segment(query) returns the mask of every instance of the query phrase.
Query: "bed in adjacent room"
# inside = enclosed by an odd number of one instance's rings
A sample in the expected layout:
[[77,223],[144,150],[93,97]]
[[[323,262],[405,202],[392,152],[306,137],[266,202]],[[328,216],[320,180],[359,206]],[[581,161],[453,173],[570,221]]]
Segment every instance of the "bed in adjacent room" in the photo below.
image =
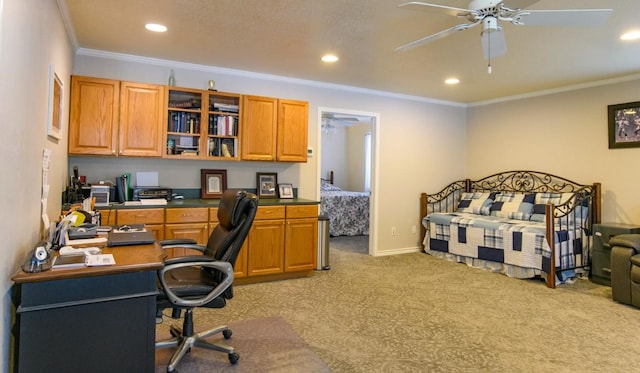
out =
[[320,196],[320,214],[329,217],[329,232],[331,236],[344,236],[369,235],[369,209],[370,193],[364,192],[345,191],[333,184],[333,171],[331,171],[328,179],[321,179]]

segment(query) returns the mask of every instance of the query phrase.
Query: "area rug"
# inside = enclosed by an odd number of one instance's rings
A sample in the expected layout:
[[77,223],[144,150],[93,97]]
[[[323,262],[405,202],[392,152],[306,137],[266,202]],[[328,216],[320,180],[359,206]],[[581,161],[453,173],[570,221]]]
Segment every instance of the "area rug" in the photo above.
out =
[[[276,372],[281,373],[296,372],[332,372],[327,366],[294,331],[288,323],[281,317],[267,317],[228,323],[233,333],[231,338],[225,341],[221,335],[211,337],[210,341],[225,343],[234,347],[236,352],[240,355],[240,360],[233,366],[225,353],[196,348],[186,355],[178,365],[176,371],[181,373],[212,372]],[[166,366],[175,349],[169,348],[156,351],[156,373],[166,372]],[[168,331],[168,325],[176,320],[165,319],[163,326],[158,328],[157,335],[158,340],[170,338]]]

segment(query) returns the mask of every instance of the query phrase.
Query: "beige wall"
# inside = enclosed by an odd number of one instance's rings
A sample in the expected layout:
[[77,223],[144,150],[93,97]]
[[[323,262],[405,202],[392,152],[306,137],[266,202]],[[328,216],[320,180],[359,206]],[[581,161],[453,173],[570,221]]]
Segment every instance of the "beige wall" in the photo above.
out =
[[640,175],[637,171],[640,158],[640,148],[622,149],[608,149],[608,128],[607,105],[638,101],[640,89],[640,80],[625,82],[470,108],[468,116],[468,176],[472,178],[487,176],[496,171],[522,169],[548,172],[582,183],[602,182],[602,221],[607,222],[640,223],[640,199],[638,195]]
[[[68,92],[73,53],[55,0],[0,0],[0,106],[3,140],[0,149],[0,196],[2,200],[3,212],[0,218],[0,236],[2,240],[0,247],[0,282],[2,301],[0,330],[2,371],[9,372],[9,356],[11,315],[10,296],[12,283],[11,278],[36,242],[42,237],[43,231],[40,217],[43,211],[41,207],[42,158],[43,148],[52,150],[52,162],[49,174],[50,197],[44,211],[52,220],[57,218],[60,212],[61,201],[60,196],[66,180],[67,157],[66,126],[68,115]],[[48,140],[46,131],[48,109],[49,63],[54,64],[56,72],[62,80],[64,89],[63,110],[63,138],[60,142]]]

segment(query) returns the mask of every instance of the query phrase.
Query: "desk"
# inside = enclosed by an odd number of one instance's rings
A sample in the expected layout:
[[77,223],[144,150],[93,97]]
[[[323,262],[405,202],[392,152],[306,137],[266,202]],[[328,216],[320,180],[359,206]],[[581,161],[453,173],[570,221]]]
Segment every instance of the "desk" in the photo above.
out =
[[113,253],[116,262],[114,266],[55,269],[31,274],[20,271],[12,277],[14,283],[12,299],[17,314],[13,330],[16,339],[14,358],[14,372],[154,372],[155,356],[155,331],[156,271],[163,267],[164,251],[156,244],[103,248],[103,254]]

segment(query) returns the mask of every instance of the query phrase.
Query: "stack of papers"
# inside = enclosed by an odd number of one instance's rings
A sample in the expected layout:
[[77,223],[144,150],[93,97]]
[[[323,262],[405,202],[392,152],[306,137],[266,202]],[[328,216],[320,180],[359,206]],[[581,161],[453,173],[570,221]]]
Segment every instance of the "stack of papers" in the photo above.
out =
[[163,198],[155,198],[153,199],[140,199],[141,205],[165,205],[167,204],[167,200]]

